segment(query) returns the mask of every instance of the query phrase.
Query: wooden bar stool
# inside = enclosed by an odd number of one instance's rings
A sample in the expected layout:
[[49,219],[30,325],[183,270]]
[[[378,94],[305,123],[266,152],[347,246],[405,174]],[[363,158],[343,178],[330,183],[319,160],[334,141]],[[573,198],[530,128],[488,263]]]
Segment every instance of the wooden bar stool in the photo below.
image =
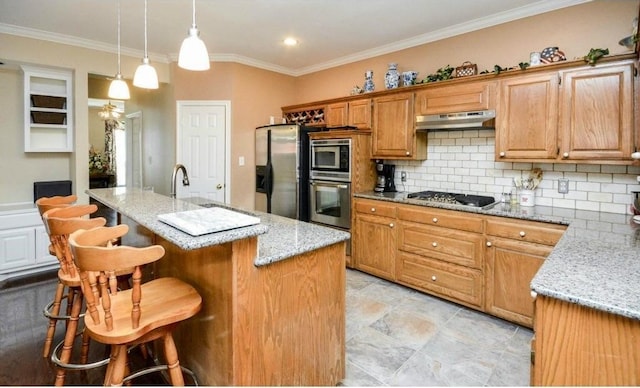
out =
[[[76,264],[81,272],[82,286],[85,292],[87,307],[87,314],[84,319],[85,329],[94,340],[111,346],[111,357],[105,376],[104,385],[119,385],[141,375],[159,370],[168,369],[172,385],[184,385],[182,370],[194,376],[192,372],[180,365],[172,334],[178,323],[197,314],[201,310],[202,298],[192,286],[176,278],[158,278],[142,284],[141,266],[157,261],[164,256],[164,248],[158,245],[141,248],[125,246],[112,246],[110,242],[125,235],[128,231],[127,224],[111,227],[100,227],[89,230],[80,230],[70,234],[69,241]],[[152,341],[157,339],[162,340],[167,365],[146,369],[125,377],[127,360],[127,347]],[[132,280],[132,288],[124,291],[117,290],[113,272],[134,266]]]
[[[45,348],[50,348],[55,330],[56,323],[60,320],[66,320],[66,329],[64,339],[54,350],[51,355],[51,360],[57,367],[55,385],[63,385],[67,369],[87,369],[103,365],[107,362],[102,360],[97,363],[87,364],[88,356],[89,339],[87,335],[83,336],[80,364],[70,364],[73,345],[78,329],[78,324],[81,317],[83,305],[83,297],[79,272],[75,265],[68,242],[68,235],[79,229],[88,229],[105,225],[106,221],[104,218],[80,218],[93,213],[97,210],[97,205],[75,205],[47,210],[43,216],[55,255],[59,259],[58,283],[53,301],[46,307],[44,311],[50,322],[45,341]],[[59,314],[65,288],[68,289],[67,300],[68,314],[63,316]]]
[[[49,325],[43,348],[43,357],[45,358],[49,356],[51,348],[52,340],[55,334],[56,324],[57,321],[60,307],[60,303],[55,304],[55,300],[59,302],[62,298],[60,295],[60,298],[54,297],[54,302],[49,303],[44,310],[44,314],[49,320]],[[40,197],[35,203],[39,211],[41,218],[45,212],[52,209],[71,206],[78,198],[74,195],[67,196]],[[54,256],[56,255],[53,245],[49,244],[49,253]],[[70,315],[71,309],[71,303],[67,303],[67,316]],[[48,227],[43,218],[43,224],[48,234]],[[64,291],[64,286],[62,286],[62,291]]]

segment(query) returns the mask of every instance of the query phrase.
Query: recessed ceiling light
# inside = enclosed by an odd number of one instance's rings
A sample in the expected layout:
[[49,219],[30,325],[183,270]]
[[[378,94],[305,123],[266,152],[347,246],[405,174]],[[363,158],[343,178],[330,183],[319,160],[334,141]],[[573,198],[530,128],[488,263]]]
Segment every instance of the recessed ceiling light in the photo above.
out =
[[289,37],[284,40],[284,44],[288,46],[294,46],[298,44],[298,42],[295,38]]

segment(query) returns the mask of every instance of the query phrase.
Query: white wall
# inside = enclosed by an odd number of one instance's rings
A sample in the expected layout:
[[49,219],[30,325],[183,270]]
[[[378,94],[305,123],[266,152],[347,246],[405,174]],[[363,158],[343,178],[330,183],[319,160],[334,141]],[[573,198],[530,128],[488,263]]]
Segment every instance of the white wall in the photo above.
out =
[[[513,177],[527,177],[531,168],[538,167],[544,171],[543,179],[536,191],[536,204],[564,208],[600,211],[623,214],[629,213],[629,207],[633,200],[631,191],[640,191],[640,186],[635,177],[640,174],[640,167],[634,166],[568,164],[495,162],[495,131],[491,129],[482,130],[432,131],[428,132],[428,142],[427,161],[402,161],[390,160],[386,162],[396,165],[395,187],[400,191],[440,190],[493,196],[499,201],[501,193],[510,191]],[[569,179],[569,194],[559,194],[557,190],[559,178]],[[407,172],[407,181],[404,186],[400,179],[400,174],[403,170]]]

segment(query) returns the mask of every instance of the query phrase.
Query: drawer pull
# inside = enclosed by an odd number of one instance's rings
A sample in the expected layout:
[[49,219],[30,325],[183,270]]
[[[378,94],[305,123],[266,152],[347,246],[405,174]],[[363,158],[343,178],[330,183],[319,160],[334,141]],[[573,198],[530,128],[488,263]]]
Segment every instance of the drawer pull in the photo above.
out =
[[375,212],[376,210],[373,206],[371,209],[371,212]]
[[537,292],[536,292],[532,290],[531,293],[531,297],[535,299],[537,296]]
[[436,281],[437,279],[435,275],[432,275],[431,279],[432,281]]
[[506,155],[507,154],[503,151],[499,153],[500,158],[501,157],[505,157]]
[[410,151],[406,151],[406,155],[409,156],[411,155]]
[[395,224],[391,223],[388,225],[392,228],[395,226],[393,225]]
[[492,245],[493,244],[489,241],[487,241],[486,244],[487,247],[491,247]]
[[438,218],[435,217],[432,219],[433,223],[437,223],[438,222]]
[[526,235],[527,234],[523,231],[520,231],[519,233],[520,237],[525,237]]
[[435,247],[439,246],[438,245],[438,243],[436,242],[432,242],[432,246]]
[[568,152],[564,152],[562,156],[562,157],[566,159],[567,158],[569,157],[569,153]]

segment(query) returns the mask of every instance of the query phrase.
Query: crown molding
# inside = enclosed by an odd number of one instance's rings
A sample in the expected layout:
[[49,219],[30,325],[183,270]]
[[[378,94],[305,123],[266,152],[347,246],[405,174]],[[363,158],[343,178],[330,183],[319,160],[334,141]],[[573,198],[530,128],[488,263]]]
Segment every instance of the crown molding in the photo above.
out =
[[[593,0],[544,0],[515,9],[498,13],[494,15],[447,27],[436,31],[349,55],[319,64],[301,68],[288,68],[263,61],[236,54],[209,54],[213,62],[233,62],[296,77],[387,54],[489,27],[516,20],[564,8],[586,3]],[[0,23],[0,33],[14,35],[117,54],[117,46],[86,39],[7,24]],[[154,53],[147,53],[152,62],[168,63],[177,61],[177,54],[173,53],[167,55]],[[133,57],[144,57],[144,51],[121,47],[121,54]]]

